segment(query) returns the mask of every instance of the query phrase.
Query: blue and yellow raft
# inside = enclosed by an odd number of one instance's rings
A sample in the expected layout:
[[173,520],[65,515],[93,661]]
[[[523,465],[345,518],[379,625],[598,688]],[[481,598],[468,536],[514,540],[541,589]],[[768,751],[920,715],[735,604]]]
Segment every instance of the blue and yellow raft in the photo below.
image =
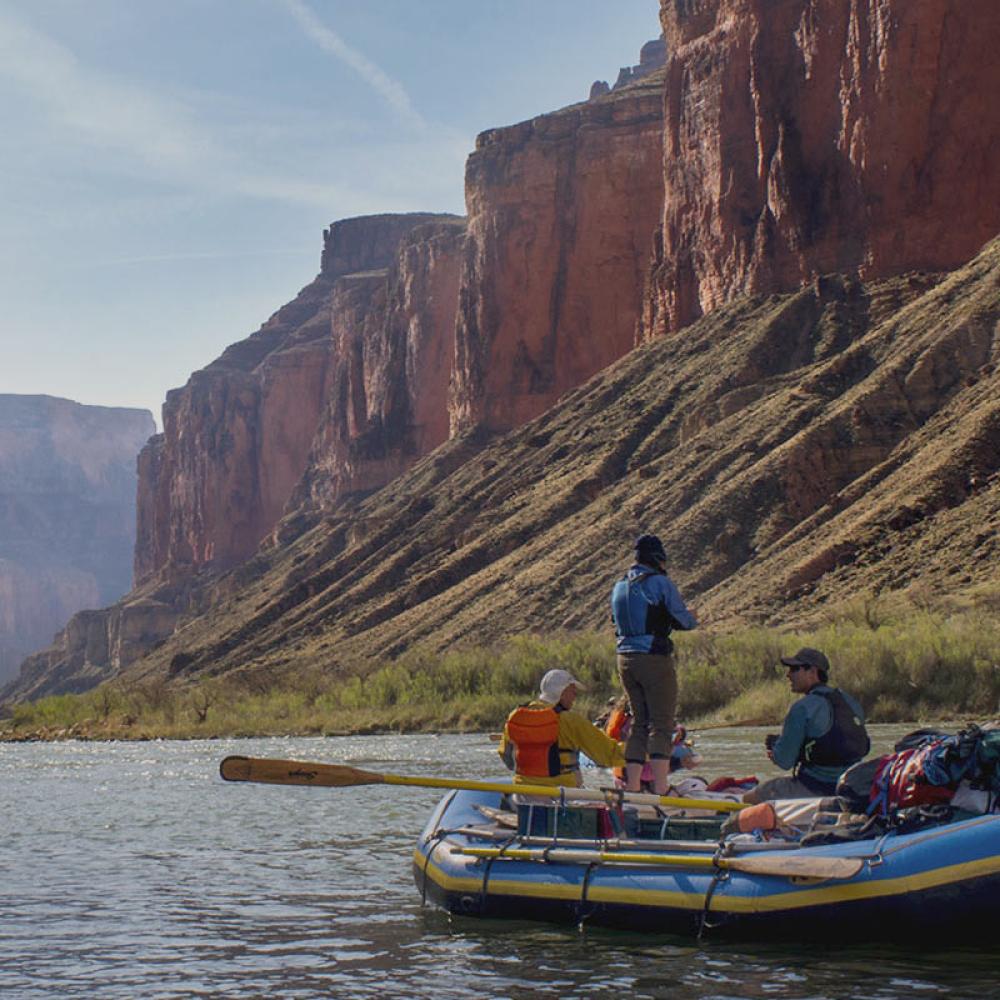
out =
[[[718,842],[699,840],[616,839],[586,842],[531,836],[497,823],[502,796],[493,792],[454,791],[442,798],[421,835],[413,857],[414,876],[422,897],[455,914],[615,926],[637,931],[767,937],[781,933],[787,939],[967,939],[991,934],[1000,911],[1000,816],[986,815],[908,833],[890,833],[871,839],[804,848],[792,844],[730,843],[723,852]],[[761,859],[764,873],[739,869],[750,858]],[[795,874],[829,869],[839,865],[836,877]]]

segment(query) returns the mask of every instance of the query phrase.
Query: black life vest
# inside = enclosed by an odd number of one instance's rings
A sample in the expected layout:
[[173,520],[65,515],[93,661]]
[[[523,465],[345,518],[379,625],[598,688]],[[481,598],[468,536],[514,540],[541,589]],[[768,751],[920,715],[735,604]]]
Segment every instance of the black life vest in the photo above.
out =
[[825,698],[830,706],[832,714],[832,724],[825,734],[804,744],[799,763],[808,765],[849,767],[864,758],[870,750],[870,740],[863,722],[838,689],[819,691],[815,689],[809,693]]

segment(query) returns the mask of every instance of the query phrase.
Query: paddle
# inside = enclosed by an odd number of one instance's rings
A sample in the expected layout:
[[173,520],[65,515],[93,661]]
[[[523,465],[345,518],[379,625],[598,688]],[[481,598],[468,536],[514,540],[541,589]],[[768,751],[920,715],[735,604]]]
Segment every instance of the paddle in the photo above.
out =
[[[691,725],[687,726],[688,730],[693,733],[698,733],[726,728],[757,727],[774,724],[768,719],[749,719],[730,722],[722,722],[705,725]],[[488,734],[488,739],[492,742],[500,742],[502,738],[503,734],[499,732],[492,732]]]
[[450,853],[472,857],[577,864],[604,863],[642,865],[656,865],[704,869],[720,868],[749,874],[818,879],[848,879],[858,875],[864,864],[864,859],[855,857],[807,857],[782,855],[778,857],[770,857],[757,854],[749,857],[711,857],[703,855],[676,855],[554,848],[540,850],[499,848],[453,847]]
[[627,793],[614,789],[604,790],[408,776],[366,771],[345,765],[237,756],[228,756],[220,763],[220,773],[224,780],[326,787],[341,787],[381,783],[395,785],[521,794],[558,799],[562,801],[623,802],[717,812],[739,811],[745,804],[724,800],[694,799],[639,793]]

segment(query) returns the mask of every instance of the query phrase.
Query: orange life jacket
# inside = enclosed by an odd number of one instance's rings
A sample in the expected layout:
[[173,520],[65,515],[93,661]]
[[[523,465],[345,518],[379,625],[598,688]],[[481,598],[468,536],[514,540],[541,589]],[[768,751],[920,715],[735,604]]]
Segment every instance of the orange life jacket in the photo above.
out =
[[562,771],[558,742],[559,736],[559,718],[552,706],[524,705],[514,710],[507,719],[507,734],[515,749],[515,769],[517,774],[529,777],[557,777]]
[[605,727],[605,731],[607,735],[616,740],[623,740],[627,734],[625,731],[627,725],[631,723],[631,713],[625,708],[620,708],[616,707],[609,717]]

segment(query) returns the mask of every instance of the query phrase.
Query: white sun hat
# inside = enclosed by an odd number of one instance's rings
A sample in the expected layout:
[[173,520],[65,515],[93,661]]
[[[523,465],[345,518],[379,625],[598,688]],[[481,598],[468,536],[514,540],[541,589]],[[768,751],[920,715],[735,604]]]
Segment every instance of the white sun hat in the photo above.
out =
[[552,704],[557,703],[568,686],[573,685],[582,690],[586,690],[585,686],[570,673],[562,669],[554,669],[547,672],[540,681],[540,700]]

